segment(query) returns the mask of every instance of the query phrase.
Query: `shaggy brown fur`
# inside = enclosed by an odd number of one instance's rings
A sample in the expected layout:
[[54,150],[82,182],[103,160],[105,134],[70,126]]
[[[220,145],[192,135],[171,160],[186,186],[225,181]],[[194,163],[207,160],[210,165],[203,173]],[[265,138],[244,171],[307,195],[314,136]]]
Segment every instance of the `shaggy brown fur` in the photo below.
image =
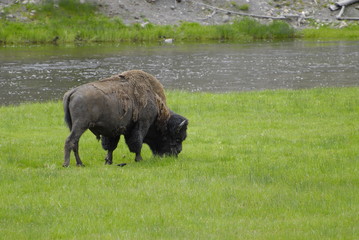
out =
[[[108,78],[103,79],[96,82],[90,83],[92,85],[96,88],[107,94],[116,94],[119,100],[123,103],[124,110],[126,113],[129,108],[131,103],[131,99],[133,99],[134,109],[132,116],[133,121],[136,122],[138,119],[139,112],[145,107],[146,107],[148,99],[149,99],[148,94],[155,92],[156,103],[158,115],[157,119],[156,126],[160,128],[167,125],[165,123],[167,122],[170,116],[170,111],[166,103],[166,99],[163,86],[155,77],[143,71],[139,70],[129,70],[131,71],[126,71],[120,74],[114,75]],[[119,83],[122,86],[119,89]]]

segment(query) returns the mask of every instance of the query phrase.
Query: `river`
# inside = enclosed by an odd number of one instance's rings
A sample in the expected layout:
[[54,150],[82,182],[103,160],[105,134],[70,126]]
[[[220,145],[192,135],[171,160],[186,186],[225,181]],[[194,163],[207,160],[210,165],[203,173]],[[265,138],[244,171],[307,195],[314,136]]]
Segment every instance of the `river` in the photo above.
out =
[[0,46],[0,105],[18,104],[22,102],[37,101],[59,100],[67,90],[78,85],[103,78],[131,69],[141,69],[154,75],[162,82],[166,89],[179,89],[189,91],[227,92],[236,91],[252,91],[268,89],[297,89],[321,87],[336,87],[359,86],[359,41],[346,42],[342,41],[318,42],[293,41],[289,42],[230,43],[186,44],[181,43],[167,44],[136,45],[132,44],[103,44],[76,46],[72,45],[66,46],[45,45],[35,46]]

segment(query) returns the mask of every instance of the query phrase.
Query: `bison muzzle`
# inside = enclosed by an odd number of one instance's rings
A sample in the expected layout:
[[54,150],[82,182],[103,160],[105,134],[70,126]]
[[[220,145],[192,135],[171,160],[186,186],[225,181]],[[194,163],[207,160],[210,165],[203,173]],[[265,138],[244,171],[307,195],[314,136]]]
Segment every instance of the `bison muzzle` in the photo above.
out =
[[88,129],[99,139],[101,139],[102,147],[107,151],[107,155],[105,159],[105,164],[112,164],[113,156],[113,152],[117,147],[121,135],[123,135],[130,151],[135,153],[135,161],[142,161],[141,150],[143,143],[148,144],[154,155],[163,156],[165,155],[176,156],[182,151],[182,142],[186,139],[187,133],[188,119],[173,112],[167,107],[166,100],[162,84],[153,76],[140,70],[131,70],[111,77],[79,86],[66,92],[64,96],[63,101],[65,116],[65,120],[71,132],[65,142],[63,167],[68,167],[70,162],[70,154],[73,150],[78,166],[84,166],[79,155],[79,140],[82,134]]

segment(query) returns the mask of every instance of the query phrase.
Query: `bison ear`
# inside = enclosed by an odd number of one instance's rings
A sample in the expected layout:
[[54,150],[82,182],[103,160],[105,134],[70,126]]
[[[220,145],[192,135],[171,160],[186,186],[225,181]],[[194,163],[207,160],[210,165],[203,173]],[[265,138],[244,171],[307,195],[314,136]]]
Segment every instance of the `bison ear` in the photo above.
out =
[[185,126],[186,128],[188,124],[188,120],[187,119],[183,121],[178,125],[177,129],[177,133],[179,133]]

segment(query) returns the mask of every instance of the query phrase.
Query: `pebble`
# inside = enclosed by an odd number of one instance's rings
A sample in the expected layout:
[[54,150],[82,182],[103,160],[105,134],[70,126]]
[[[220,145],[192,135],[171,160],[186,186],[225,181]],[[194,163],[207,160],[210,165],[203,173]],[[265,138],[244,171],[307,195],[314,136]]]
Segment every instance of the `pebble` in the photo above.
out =
[[228,15],[224,15],[222,19],[223,22],[226,23],[230,21],[230,16]]
[[164,41],[163,42],[168,44],[172,44],[173,43],[173,39],[164,39]]
[[141,27],[143,28],[147,26],[149,23],[150,22],[143,22],[145,23],[141,23]]
[[341,21],[343,22],[340,22],[339,28],[344,28],[348,26],[348,25],[345,21]]

